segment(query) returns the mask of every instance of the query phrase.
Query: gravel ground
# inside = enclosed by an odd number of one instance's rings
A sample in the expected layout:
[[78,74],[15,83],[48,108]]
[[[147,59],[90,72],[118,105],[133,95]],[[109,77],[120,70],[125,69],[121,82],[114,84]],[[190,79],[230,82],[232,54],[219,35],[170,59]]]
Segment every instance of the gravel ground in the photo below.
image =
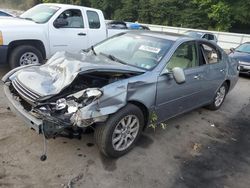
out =
[[[24,122],[7,109],[6,100],[1,88],[0,93],[0,187],[67,187],[69,180],[73,179],[72,187],[101,188],[121,188],[125,187],[162,188],[202,188],[248,188],[250,183],[250,93],[250,77],[241,77],[235,89],[228,95],[222,108],[215,112],[202,108],[168,121],[166,131],[159,128],[155,130],[148,129],[133,150],[128,154],[118,159],[108,159],[100,154],[93,140],[93,133],[83,135],[82,140],[71,140],[63,138],[48,141],[48,158],[44,163],[39,160],[43,147],[42,137],[26,127]],[[7,71],[1,68],[0,77]]]

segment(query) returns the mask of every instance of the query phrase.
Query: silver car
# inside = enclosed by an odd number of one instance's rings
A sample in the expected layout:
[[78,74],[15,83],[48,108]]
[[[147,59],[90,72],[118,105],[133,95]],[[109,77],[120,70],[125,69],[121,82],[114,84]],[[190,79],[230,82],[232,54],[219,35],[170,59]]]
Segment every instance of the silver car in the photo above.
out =
[[45,65],[30,65],[13,69],[3,77],[4,90],[10,106],[15,113],[21,116],[29,127],[42,134],[48,139],[60,136],[79,136],[86,128],[93,127],[96,143],[102,153],[110,157],[119,157],[131,150],[145,128],[152,123],[152,113],[157,124],[188,111],[205,106],[212,110],[216,110],[220,108],[228,92],[233,89],[238,79],[238,63],[232,59],[217,45],[205,40],[195,39],[182,35],[144,31],[134,31],[117,35],[102,42],[79,54],[71,54],[64,52],[57,52]]
[[209,41],[217,43],[218,41],[217,37],[212,33],[208,32],[192,31],[188,31],[184,33],[184,34],[194,38],[201,39],[209,40]]

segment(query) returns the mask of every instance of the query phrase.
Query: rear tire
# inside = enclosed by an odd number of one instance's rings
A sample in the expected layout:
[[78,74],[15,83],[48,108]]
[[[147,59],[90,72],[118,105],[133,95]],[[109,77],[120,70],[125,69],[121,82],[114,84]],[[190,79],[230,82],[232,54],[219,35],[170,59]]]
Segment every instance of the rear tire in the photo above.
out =
[[9,64],[11,68],[12,69],[23,65],[34,64],[41,64],[43,63],[43,59],[42,54],[38,49],[30,45],[22,45],[13,49],[10,55],[9,60]]
[[212,103],[211,104],[207,106],[207,108],[214,111],[219,109],[222,105],[224,101],[227,94],[229,88],[228,87],[227,83],[223,83],[221,87],[217,90],[214,98]]
[[144,126],[144,120],[142,111],[136,106],[132,104],[129,104],[123,108],[116,113],[110,116],[108,120],[104,124],[100,124],[96,125],[95,133],[94,134],[96,143],[101,152],[108,157],[112,157],[116,158],[121,156],[129,152],[134,146],[140,136]]

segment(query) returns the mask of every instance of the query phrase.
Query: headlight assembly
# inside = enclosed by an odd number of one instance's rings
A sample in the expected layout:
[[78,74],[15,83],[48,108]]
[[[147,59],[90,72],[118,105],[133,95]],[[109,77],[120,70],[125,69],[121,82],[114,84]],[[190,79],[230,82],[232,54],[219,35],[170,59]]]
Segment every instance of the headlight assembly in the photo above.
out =
[[55,107],[56,105],[56,110],[62,110],[66,108],[67,104],[67,103],[66,99],[62,98],[60,100],[59,98],[56,102],[56,103]]
[[103,93],[100,89],[96,88],[90,88],[85,90],[84,89],[83,96],[83,97],[88,98],[92,98],[96,99],[101,97]]

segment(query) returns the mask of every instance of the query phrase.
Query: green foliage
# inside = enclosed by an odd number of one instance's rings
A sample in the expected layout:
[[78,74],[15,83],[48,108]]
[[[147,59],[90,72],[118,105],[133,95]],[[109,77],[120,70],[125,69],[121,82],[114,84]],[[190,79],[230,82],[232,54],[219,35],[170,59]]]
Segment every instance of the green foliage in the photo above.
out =
[[232,13],[234,17],[234,19],[237,23],[238,22],[245,24],[249,24],[250,26],[250,1],[248,0],[234,0],[236,1],[231,0],[231,2],[229,2],[231,7]]
[[216,26],[215,28],[219,31],[225,31],[229,30],[233,21],[231,18],[231,9],[229,5],[224,2],[221,1],[211,6],[211,10],[208,15],[208,17],[216,23],[215,26]]
[[118,20],[135,21],[137,20],[138,16],[138,11],[139,7],[138,5],[139,1],[137,0],[127,0],[122,2],[122,6],[121,8],[116,10],[115,12],[114,19]]
[[25,10],[37,4],[42,2],[42,0],[0,0],[0,8],[4,7],[7,8],[14,9]]
[[167,126],[167,124],[163,123],[158,124],[158,117],[156,113],[157,112],[152,112],[150,115],[149,120],[150,124],[149,122],[149,127],[154,129],[155,130],[158,126],[159,124],[161,128],[165,130]]
[[137,21],[143,23],[156,24],[172,26],[205,29],[215,29],[221,31],[229,31],[233,26],[242,25],[250,25],[250,0],[175,0],[0,0],[0,7],[12,8],[25,10],[41,2],[62,3],[89,6],[103,10],[106,19],[113,19],[127,21]]

